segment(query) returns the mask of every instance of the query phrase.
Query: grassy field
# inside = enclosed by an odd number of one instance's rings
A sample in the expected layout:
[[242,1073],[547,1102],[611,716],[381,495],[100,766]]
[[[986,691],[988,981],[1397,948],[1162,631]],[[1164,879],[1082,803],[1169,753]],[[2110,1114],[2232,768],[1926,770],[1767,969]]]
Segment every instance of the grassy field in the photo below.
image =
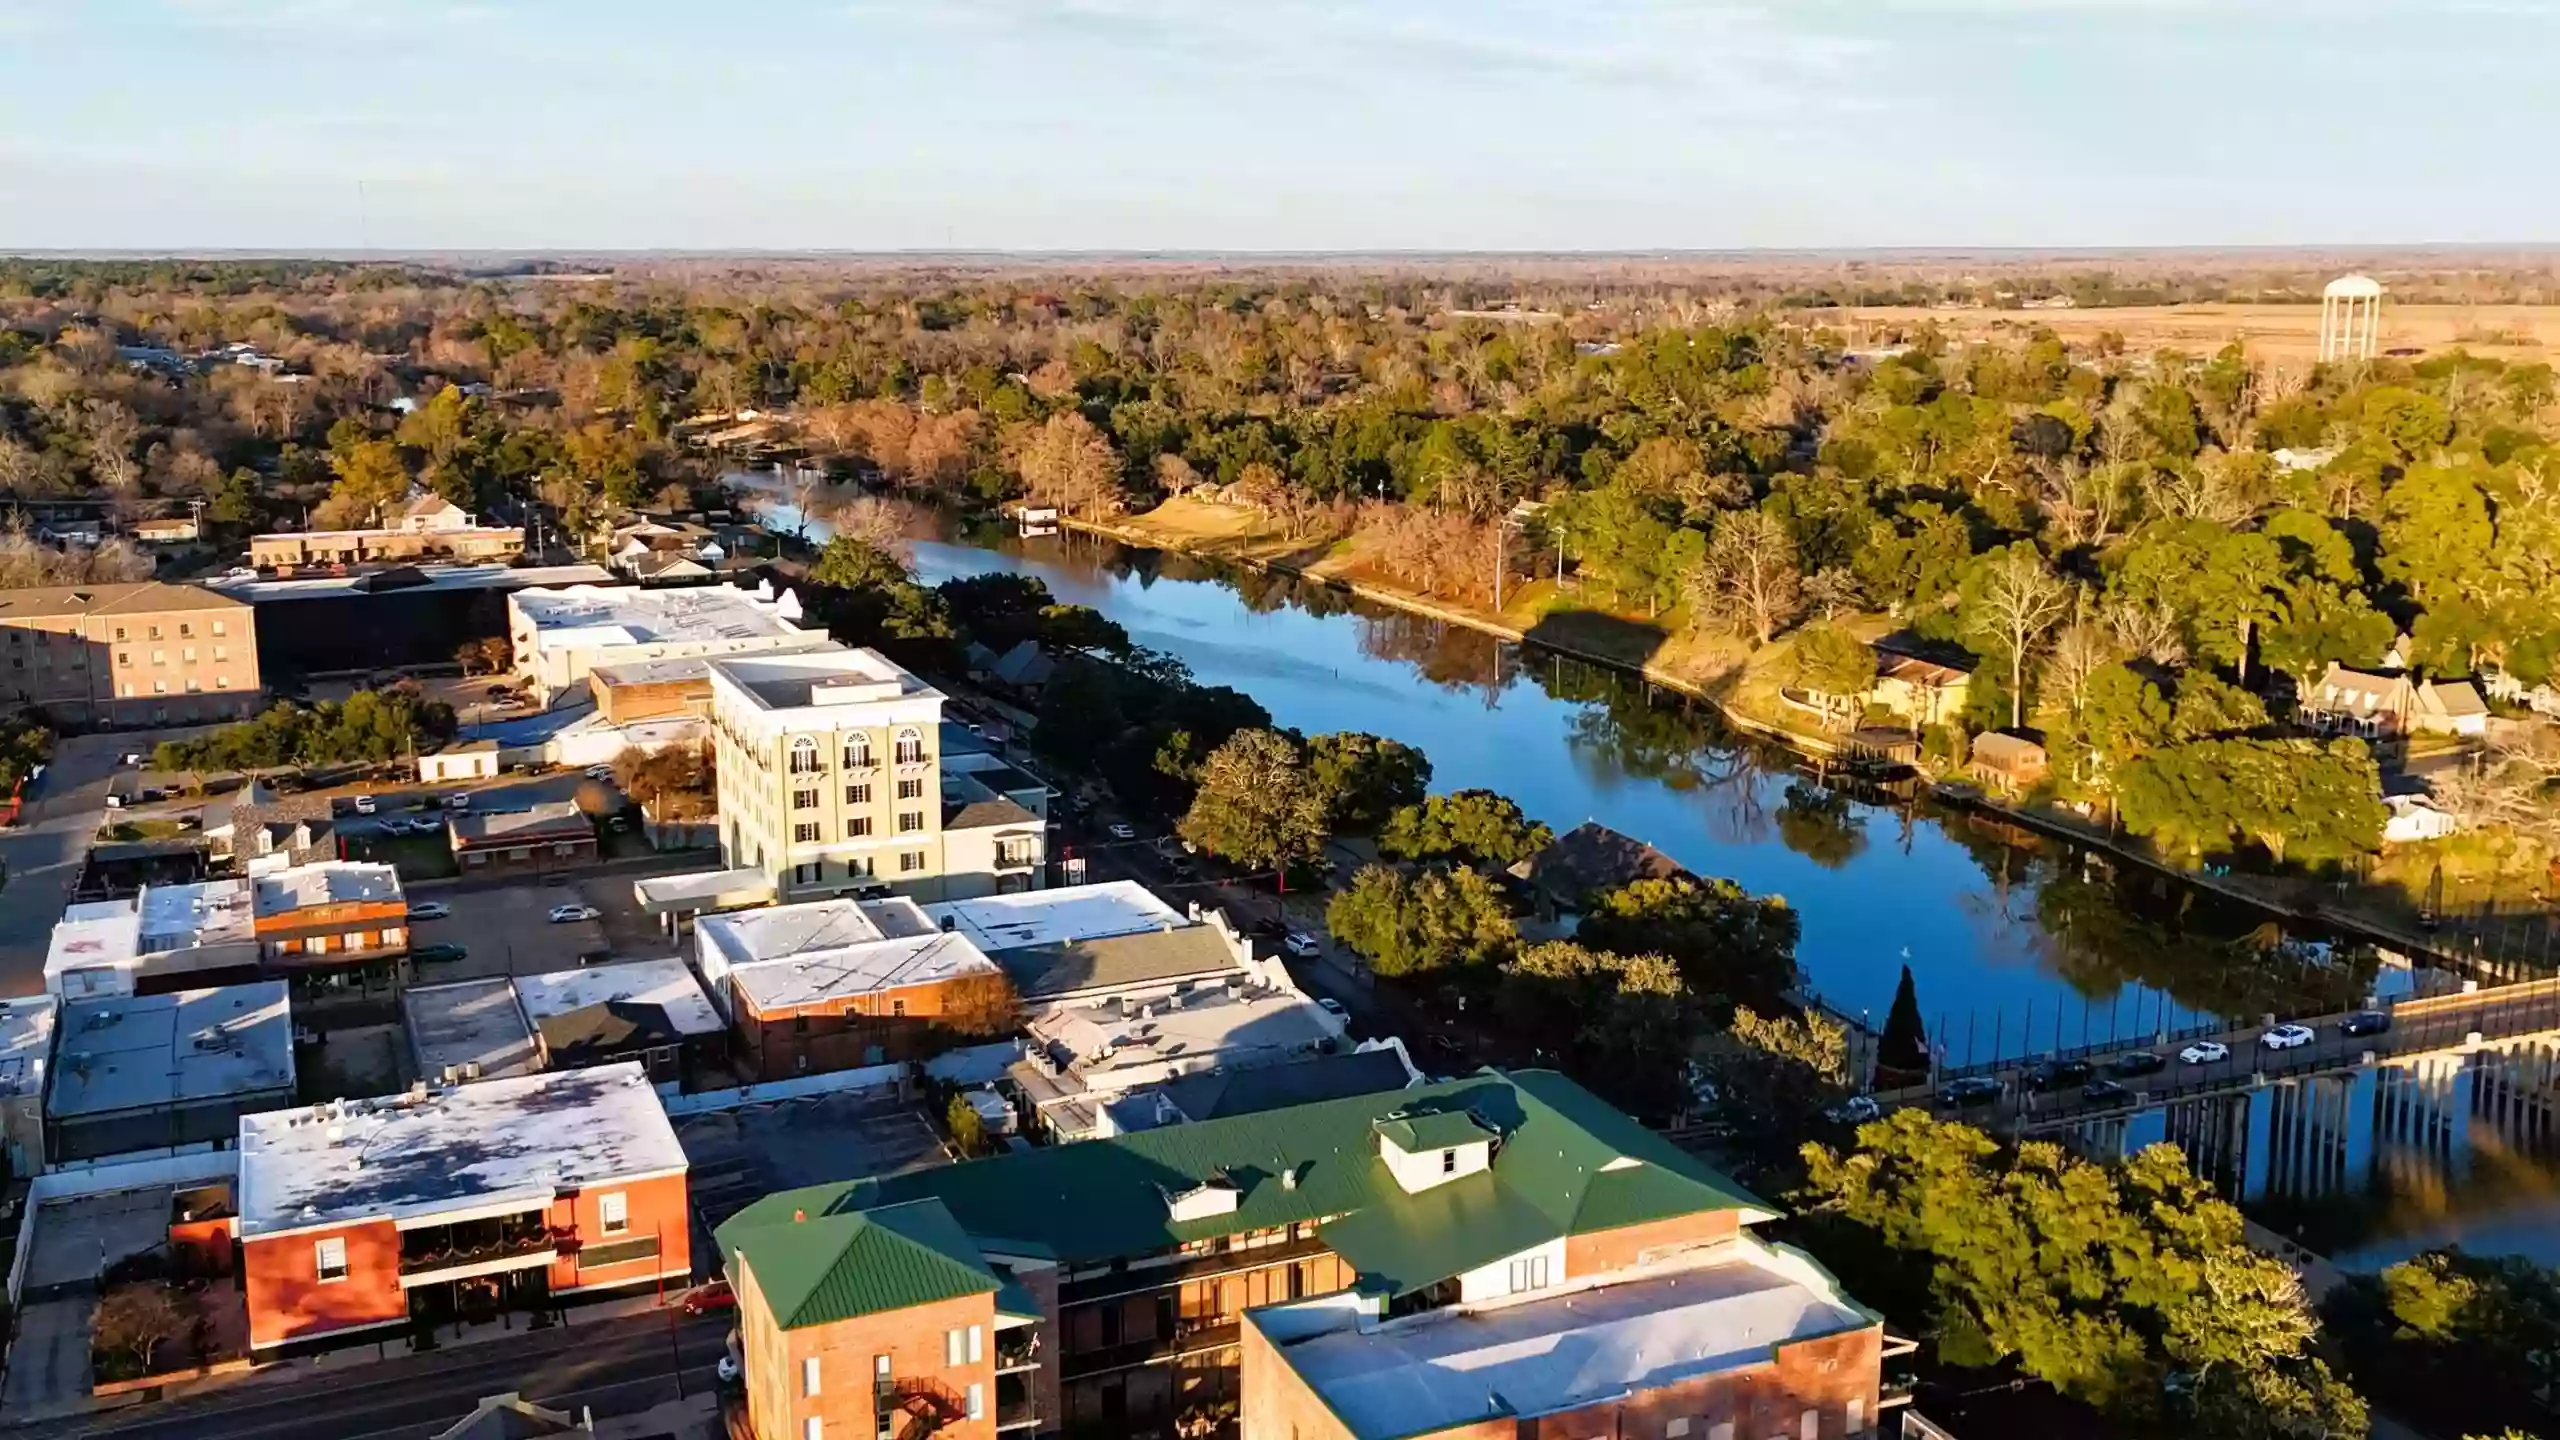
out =
[[[2127,351],[2141,355],[2169,347],[2204,356],[2237,339],[2262,360],[2306,363],[2316,358],[2320,307],[2314,304],[2218,304],[2030,311],[1881,307],[1805,312],[1797,318],[1807,323],[1847,329],[1854,340],[1867,344],[1925,322],[1967,339],[2019,340],[2038,328],[2048,328],[2068,342],[2088,343],[2110,330],[2125,337]],[[2430,354],[2459,347],[2481,355],[2516,360],[2544,360],[2560,353],[2560,306],[2494,305],[2396,305],[2385,299],[2380,345],[2383,350],[2409,348]]]

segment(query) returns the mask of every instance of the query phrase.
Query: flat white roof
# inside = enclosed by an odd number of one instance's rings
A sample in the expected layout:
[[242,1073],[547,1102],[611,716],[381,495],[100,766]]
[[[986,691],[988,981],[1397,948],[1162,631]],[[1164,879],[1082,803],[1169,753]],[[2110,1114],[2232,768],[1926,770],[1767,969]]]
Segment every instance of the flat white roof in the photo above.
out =
[[479,1066],[475,1079],[492,1079],[533,1073],[538,1064],[531,1029],[520,1008],[512,982],[502,976],[408,988],[401,996],[401,1009],[422,1078],[439,1082],[450,1068],[458,1078],[469,1075],[468,1066]]
[[[890,938],[933,933],[938,928],[920,907],[903,896],[870,901],[837,899],[778,906],[700,917],[695,924],[732,964],[745,964],[815,952],[823,952]],[[724,875],[753,874],[769,885],[762,872],[720,872]]]
[[249,882],[236,879],[144,887],[137,897],[139,916],[139,950],[151,953],[253,941],[254,923]]
[[1308,1054],[1342,1035],[1341,1023],[1301,993],[1271,990],[1235,993],[1220,985],[1133,1005],[1094,1003],[1058,1006],[1033,1018],[1029,1027],[1035,1041],[1053,1042],[1068,1052],[1073,1070],[1093,1088],[1109,1090],[1166,1078],[1168,1066],[1180,1074],[1214,1068],[1243,1068]]
[[42,1096],[52,1057],[58,1010],[57,998],[48,994],[0,1000],[0,1096],[11,1098],[32,1098]]
[[938,933],[891,938],[757,962],[732,969],[728,974],[759,1011],[771,1014],[890,990],[935,983],[973,973],[1000,974],[1000,969],[963,935]]
[[175,1106],[281,1091],[289,1095],[295,1082],[287,982],[277,980],[164,994],[67,1001],[61,1010],[55,1072],[46,1114],[57,1119],[72,1119],[148,1107]]
[[635,898],[646,909],[678,908],[690,904],[711,904],[735,897],[760,894],[769,899],[774,891],[774,881],[766,871],[756,868],[735,869],[649,877],[634,881]]
[[714,1033],[724,1026],[688,965],[682,959],[657,959],[573,969],[515,978],[514,987],[525,1017],[537,1031],[545,1018],[613,1001],[634,1001],[657,1006],[681,1035]]
[[559,1191],[685,1170],[686,1158],[642,1065],[625,1063],[430,1089],[426,1095],[336,1102],[241,1117],[238,1204],[243,1239],[380,1218],[429,1223],[441,1214],[519,1202],[526,1210],[547,1206]]
[[1280,1346],[1279,1353],[1360,1440],[1429,1433],[1479,1420],[1556,1414],[1637,1391],[1657,1390],[1702,1375],[1767,1363],[1781,1344],[1873,1323],[1837,1300],[1753,1260],[1738,1246],[1726,1260],[1523,1301],[1428,1313],[1370,1331],[1339,1330]]
[[140,953],[140,914],[134,900],[74,903],[53,929],[46,965],[46,974],[51,978],[74,970],[137,966]]
[[937,929],[946,919],[988,953],[1035,945],[1065,944],[1197,923],[1135,880],[1114,881],[937,903],[922,908]]
[[779,602],[758,600],[753,593],[728,585],[667,589],[615,586],[578,585],[560,588],[540,587],[517,591],[509,604],[535,626],[534,645],[538,650],[568,650],[640,645],[772,641],[792,642],[804,637],[801,628],[779,614]]
[[869,649],[840,649],[832,651],[783,654],[762,653],[714,659],[709,667],[716,683],[724,680],[760,711],[830,711],[838,707],[897,701],[942,700],[941,692],[879,653]]
[[255,603],[365,595],[397,595],[427,592],[543,586],[560,586],[613,581],[611,572],[591,564],[520,569],[502,564],[466,565],[421,564],[414,567],[427,583],[368,591],[363,584],[373,577],[365,574],[286,580],[213,578],[201,583],[229,598]]
[[401,901],[404,893],[394,865],[382,863],[324,861],[271,872],[255,879],[256,910],[264,915],[306,907],[334,903]]
[[[591,674],[596,680],[608,686],[708,682],[711,656],[692,656],[640,660],[595,667]],[[758,652],[767,655],[842,653],[846,647],[830,639],[812,638],[807,643]]]

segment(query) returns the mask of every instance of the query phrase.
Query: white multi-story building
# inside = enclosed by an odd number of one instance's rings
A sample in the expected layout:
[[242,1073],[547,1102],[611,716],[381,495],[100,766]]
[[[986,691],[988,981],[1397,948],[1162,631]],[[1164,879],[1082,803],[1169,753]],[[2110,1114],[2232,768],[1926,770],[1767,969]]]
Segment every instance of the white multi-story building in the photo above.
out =
[[943,694],[873,650],[717,659],[710,664],[721,842],[727,865],[764,872],[782,903],[814,899],[877,886],[930,902],[1038,887],[1043,859],[1040,817],[976,784],[946,790],[937,753]]
[[803,609],[791,591],[775,592],[768,581],[752,592],[727,585],[669,589],[584,585],[528,588],[509,595],[509,628],[515,670],[533,682],[546,706],[565,692],[585,689],[589,675],[598,666],[627,666],[649,661],[727,657],[808,646],[826,639],[823,627],[802,625]]

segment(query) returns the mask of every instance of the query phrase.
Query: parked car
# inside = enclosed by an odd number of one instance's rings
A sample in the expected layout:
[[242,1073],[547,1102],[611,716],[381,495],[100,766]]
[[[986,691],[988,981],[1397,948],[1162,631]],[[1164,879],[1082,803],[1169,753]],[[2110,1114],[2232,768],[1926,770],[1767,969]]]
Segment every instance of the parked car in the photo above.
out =
[[484,692],[486,698],[493,701],[504,700],[512,698],[513,692],[508,685],[501,683],[488,685]]
[[1971,1108],[1995,1102],[2005,1093],[2005,1084],[1995,1077],[1975,1076],[1957,1079],[1941,1089],[1938,1098],[1941,1105],[1952,1108]]
[[582,904],[572,903],[554,907],[548,913],[548,922],[556,924],[576,923],[601,918],[601,910]]
[[1287,932],[1282,941],[1282,949],[1293,958],[1312,959],[1321,954],[1320,942],[1312,935],[1302,931]]
[[2199,1041],[2180,1050],[2178,1057],[2181,1063],[2191,1066],[2218,1063],[2228,1059],[2230,1052],[2228,1046],[2218,1041]]
[[1337,1018],[1348,1021],[1349,1015],[1345,1006],[1338,1000],[1329,996],[1319,996],[1315,1002],[1318,1007]]
[[2110,1105],[2128,1103],[2134,1098],[2135,1092],[2129,1087],[2117,1081],[2105,1079],[2093,1079],[2082,1088],[2082,1099],[2089,1104]]
[[2260,1045],[2266,1049],[2279,1050],[2303,1047],[2312,1044],[2316,1037],[2315,1032],[2309,1027],[2299,1024],[2288,1023],[2273,1027],[2263,1032],[2259,1038]]
[[473,797],[467,792],[456,792],[446,797],[445,806],[448,810],[463,811],[470,809]]
[[599,781],[611,781],[614,777],[613,765],[600,763],[586,767],[582,773],[586,778]]
[[1126,822],[1111,822],[1107,832],[1114,841],[1131,841],[1138,837],[1134,826]]
[[2027,1088],[2038,1093],[2046,1093],[2089,1081],[2094,1069],[2088,1061],[2080,1059],[2045,1059],[2027,1068],[2022,1078]]
[[717,1279],[692,1287],[686,1294],[679,1306],[688,1317],[733,1310],[737,1303],[729,1282],[724,1279]]
[[379,808],[375,797],[368,795],[359,795],[353,798],[352,807],[356,814],[368,816],[376,814]]
[[1872,1096],[1858,1095],[1850,1098],[1824,1111],[1826,1118],[1839,1124],[1863,1124],[1880,1118],[1882,1112],[1880,1104]]
[[2366,1010],[2347,1016],[2338,1025],[2340,1035],[2351,1037],[2363,1037],[2383,1034],[2390,1030],[2392,1022],[2388,1012],[2376,1010]]
[[460,961],[467,958],[467,950],[459,944],[436,944],[413,948],[410,953],[410,959],[414,962],[435,962]]
[[412,921],[438,920],[448,918],[451,914],[451,907],[444,902],[438,901],[412,902],[407,909],[407,918]]
[[128,767],[141,767],[144,763],[145,757],[142,753],[134,752],[129,752],[122,755],[120,763]]
[[2158,1053],[2150,1051],[2132,1051],[2117,1056],[2107,1063],[2106,1069],[2111,1076],[2121,1079],[2142,1077],[2159,1073],[2167,1068],[2167,1061]]

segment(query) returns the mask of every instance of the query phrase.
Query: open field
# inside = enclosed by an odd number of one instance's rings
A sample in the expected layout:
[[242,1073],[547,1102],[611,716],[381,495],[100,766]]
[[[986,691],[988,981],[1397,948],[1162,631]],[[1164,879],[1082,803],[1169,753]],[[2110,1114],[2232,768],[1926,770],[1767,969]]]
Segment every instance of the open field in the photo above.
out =
[[[2316,358],[2319,312],[2317,304],[2201,303],[2171,306],[2053,310],[1941,309],[1914,307],[1873,307],[1799,313],[1806,323],[1844,327],[1860,342],[1878,341],[1927,322],[1962,338],[2016,340],[2039,328],[2048,328],[2067,342],[2087,343],[2109,330],[2123,336],[2129,353],[2146,354],[2167,347],[2205,355],[2236,339],[2262,360],[2305,363]],[[2459,347],[2481,355],[2513,360],[2549,359],[2560,352],[2560,306],[2395,304],[2385,299],[2380,347],[2434,353]]]

